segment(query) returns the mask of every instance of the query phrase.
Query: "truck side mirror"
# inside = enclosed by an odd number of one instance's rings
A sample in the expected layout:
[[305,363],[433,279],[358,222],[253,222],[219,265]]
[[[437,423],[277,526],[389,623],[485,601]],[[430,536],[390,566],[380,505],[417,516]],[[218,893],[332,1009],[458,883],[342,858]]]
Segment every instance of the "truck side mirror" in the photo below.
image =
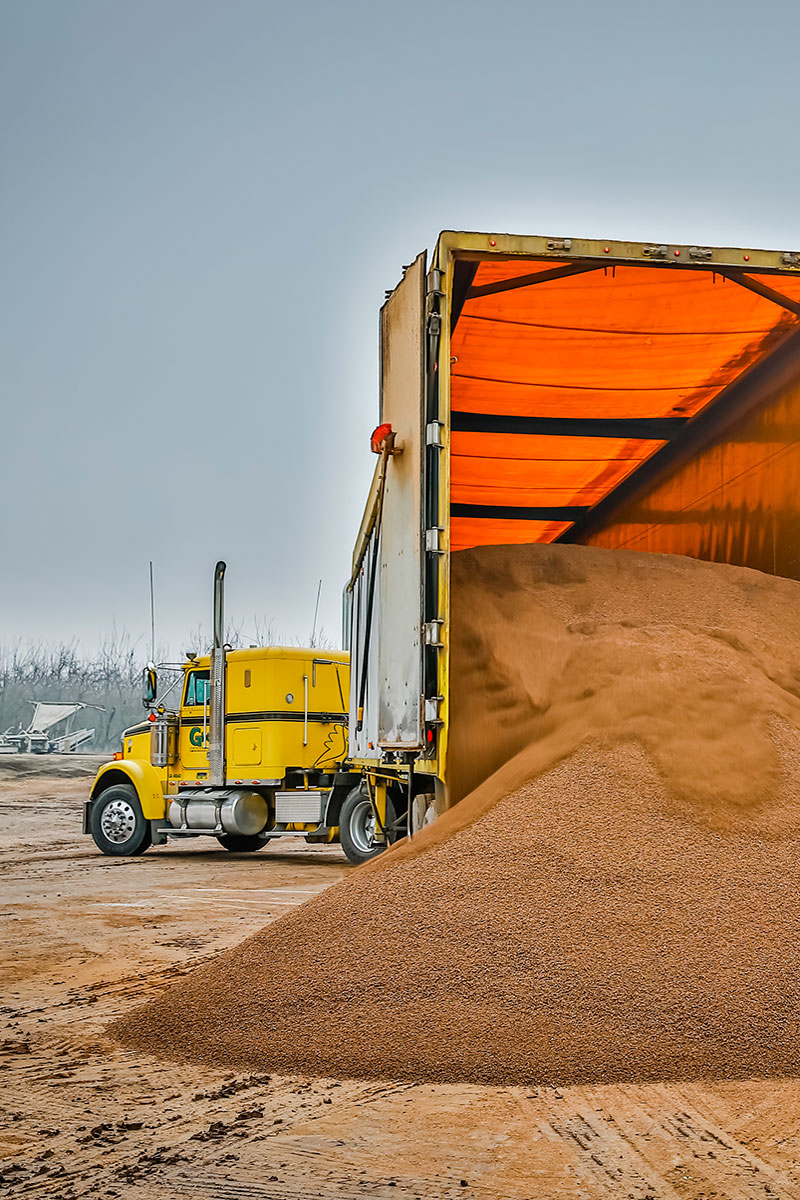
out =
[[157,675],[155,663],[149,662],[143,672],[143,704],[146,708],[155,701],[157,694]]

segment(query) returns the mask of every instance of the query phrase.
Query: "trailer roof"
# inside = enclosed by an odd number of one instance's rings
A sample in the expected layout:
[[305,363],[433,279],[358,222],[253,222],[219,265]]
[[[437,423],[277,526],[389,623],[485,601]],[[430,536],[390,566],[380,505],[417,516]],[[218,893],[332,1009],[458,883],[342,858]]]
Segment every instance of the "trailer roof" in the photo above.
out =
[[447,254],[453,259],[450,355],[452,549],[483,544],[556,540],[675,437],[800,326],[800,256],[789,252],[512,238],[501,235],[447,234],[440,239],[437,262],[445,269]]

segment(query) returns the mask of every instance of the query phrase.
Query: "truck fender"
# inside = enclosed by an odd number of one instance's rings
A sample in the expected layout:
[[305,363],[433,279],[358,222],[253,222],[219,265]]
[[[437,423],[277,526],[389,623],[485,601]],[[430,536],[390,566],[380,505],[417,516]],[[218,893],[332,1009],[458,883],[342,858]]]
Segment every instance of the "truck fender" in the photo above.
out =
[[165,812],[165,800],[160,779],[150,763],[142,760],[130,759],[109,762],[100,768],[93,784],[91,794],[92,802],[105,788],[117,783],[129,783],[134,786],[145,818],[149,820],[163,819]]

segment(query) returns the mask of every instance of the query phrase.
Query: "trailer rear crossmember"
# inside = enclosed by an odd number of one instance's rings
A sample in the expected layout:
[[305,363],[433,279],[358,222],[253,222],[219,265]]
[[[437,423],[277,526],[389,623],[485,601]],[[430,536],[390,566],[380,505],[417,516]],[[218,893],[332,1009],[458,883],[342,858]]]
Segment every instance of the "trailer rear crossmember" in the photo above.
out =
[[645,418],[544,417],[468,412],[454,409],[451,414],[451,429],[455,432],[513,434],[548,436],[627,439],[665,441],[675,436],[687,424],[687,417]]

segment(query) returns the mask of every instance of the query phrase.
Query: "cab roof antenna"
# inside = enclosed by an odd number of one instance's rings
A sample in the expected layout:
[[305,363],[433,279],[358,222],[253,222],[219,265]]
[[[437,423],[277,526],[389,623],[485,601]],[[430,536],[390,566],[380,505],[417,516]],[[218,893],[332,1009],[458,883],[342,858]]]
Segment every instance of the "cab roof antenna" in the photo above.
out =
[[311,637],[311,648],[315,648],[315,639],[321,591],[323,580],[320,578],[318,586]]
[[150,607],[151,631],[151,661],[155,663],[155,626],[154,603],[154,582],[153,563],[150,559],[149,566]]

